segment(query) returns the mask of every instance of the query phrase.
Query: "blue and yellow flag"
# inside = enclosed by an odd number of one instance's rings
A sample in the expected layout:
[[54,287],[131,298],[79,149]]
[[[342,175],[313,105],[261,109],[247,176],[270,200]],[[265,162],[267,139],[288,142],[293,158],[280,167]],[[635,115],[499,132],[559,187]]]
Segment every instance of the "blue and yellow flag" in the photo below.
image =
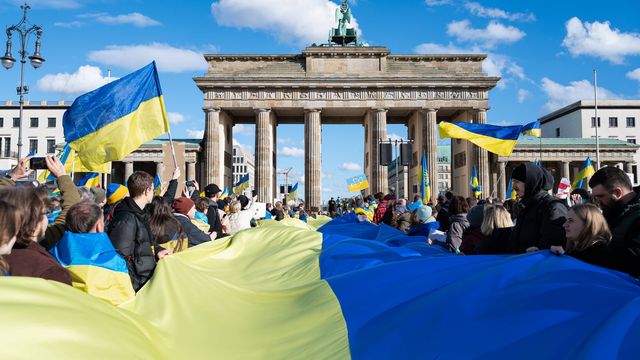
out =
[[431,193],[429,178],[428,169],[426,158],[426,152],[423,148],[422,160],[421,161],[421,165],[419,169],[418,179],[418,183],[420,184],[421,195],[423,204],[427,204],[430,201]]
[[517,196],[516,192],[513,189],[513,182],[512,184],[513,179],[511,178],[510,178],[507,189],[506,196],[507,196],[506,200],[516,200]]
[[288,195],[287,193],[286,200],[286,202],[293,201],[294,201],[297,199],[298,193],[298,183],[296,183],[292,188]]
[[[76,153],[67,143],[65,146],[56,155],[64,166],[67,174],[78,173],[87,173],[94,172],[106,174],[111,174],[111,161],[98,166],[87,167],[83,165]],[[38,177],[38,181],[42,183],[55,180],[48,170],[43,170]]]
[[367,189],[369,186],[368,180],[365,174],[364,174],[350,178],[346,180],[348,187],[348,191],[351,192],[357,192],[361,190]]
[[540,121],[538,120],[533,122],[526,124],[522,126],[522,130],[521,132],[522,134],[536,137],[541,137],[541,128]]
[[595,174],[595,170],[592,163],[590,159],[590,157],[587,157],[584,162],[581,168],[579,173],[574,181],[573,180],[572,187],[575,188],[581,188],[583,183],[583,180],[594,175],[592,174]]
[[481,191],[482,191],[480,184],[479,186],[479,181],[476,167],[474,164],[472,176],[470,182],[470,186],[472,191],[475,198],[477,198],[481,195]]
[[522,130],[522,126],[501,126],[486,124],[482,124],[459,122],[448,122],[444,121],[439,124],[439,130],[440,138],[451,138],[467,140],[484,149],[493,153],[505,156],[509,156],[512,152],[517,142],[519,136]]
[[117,305],[134,298],[135,294],[130,279],[126,262],[116,251],[106,233],[87,233],[83,234],[73,233],[67,231],[50,251],[59,263],[66,267],[72,277],[72,285],[80,290],[107,301],[112,304]]
[[236,194],[240,194],[246,189],[249,187],[249,174],[245,174],[233,187],[233,193]]
[[159,175],[155,175],[154,180],[154,195],[159,196],[160,196],[162,188],[162,183]]
[[152,63],[137,71],[77,98],[72,105],[65,113],[63,119],[65,138],[71,147],[76,150],[81,161],[86,167],[96,167],[113,160],[120,160],[146,142],[166,133],[169,128],[155,62]]
[[95,172],[91,172],[93,173],[88,173],[78,182],[77,186],[82,186],[87,188],[98,187],[100,186],[100,174]]
[[223,200],[228,197],[229,197],[230,193],[229,189],[226,187],[225,187],[221,194],[219,198],[219,200]]

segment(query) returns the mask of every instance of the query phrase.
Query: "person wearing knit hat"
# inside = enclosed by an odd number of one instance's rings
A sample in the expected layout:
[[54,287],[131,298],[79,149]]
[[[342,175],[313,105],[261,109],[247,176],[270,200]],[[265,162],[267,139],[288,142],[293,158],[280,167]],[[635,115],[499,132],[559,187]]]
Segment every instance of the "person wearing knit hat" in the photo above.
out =
[[108,205],[113,205],[120,201],[124,198],[128,196],[128,189],[124,185],[112,183],[107,187],[106,196]]
[[185,197],[181,197],[174,200],[172,207],[175,211],[174,216],[180,223],[188,239],[189,247],[192,247],[202,243],[210,241],[215,239],[217,234],[213,232],[210,234],[205,233],[194,224],[192,222],[196,213],[196,209],[195,202],[189,198]]
[[435,219],[432,215],[432,207],[425,205],[420,205],[413,213],[411,219],[411,226],[407,233],[410,236],[422,236],[428,239],[431,234],[441,226]]
[[104,189],[97,187],[93,187],[89,190],[93,195],[95,199],[95,203],[102,207],[106,204],[106,192]]
[[553,181],[552,175],[541,167],[529,162],[517,166],[512,173],[512,179],[513,189],[520,200],[521,209],[516,220],[516,225],[513,229],[511,240],[513,253],[525,253],[558,246],[563,246],[565,241],[565,232],[563,227],[568,209],[567,205],[554,199],[547,191]]

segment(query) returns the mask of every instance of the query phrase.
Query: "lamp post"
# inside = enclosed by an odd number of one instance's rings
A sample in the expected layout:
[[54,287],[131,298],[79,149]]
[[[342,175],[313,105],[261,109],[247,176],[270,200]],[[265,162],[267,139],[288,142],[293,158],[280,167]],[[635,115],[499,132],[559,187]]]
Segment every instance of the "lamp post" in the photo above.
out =
[[[13,33],[18,33],[21,47],[19,51],[21,66],[21,75],[20,86],[16,89],[19,96],[19,116],[20,120],[17,147],[18,145],[18,161],[22,158],[22,139],[23,115],[24,95],[28,93],[28,88],[24,83],[24,70],[27,56],[32,66],[36,69],[43,65],[45,60],[40,55],[42,27],[30,24],[27,19],[27,13],[30,7],[25,0],[25,4],[20,6],[23,11],[23,17],[17,24],[7,27],[6,32],[7,36],[6,49],[5,55],[0,58],[3,67],[7,69],[12,68],[16,60],[12,56],[11,50],[12,46],[12,37]],[[32,56],[28,56],[26,49],[29,38],[34,32],[36,36],[35,50]]]

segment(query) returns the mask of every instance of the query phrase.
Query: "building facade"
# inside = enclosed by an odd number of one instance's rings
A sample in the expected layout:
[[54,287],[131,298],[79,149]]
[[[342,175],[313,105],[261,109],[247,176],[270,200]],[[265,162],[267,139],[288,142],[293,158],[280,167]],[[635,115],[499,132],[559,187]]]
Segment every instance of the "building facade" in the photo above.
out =
[[249,193],[254,189],[254,181],[255,165],[254,158],[253,154],[246,151],[240,146],[234,144],[233,149],[233,183],[235,184],[244,176],[248,174],[249,176],[249,184],[250,184],[248,189]]
[[[596,138],[595,104],[594,100],[581,100],[555,111],[540,118],[542,136],[546,138]],[[598,138],[603,139],[615,139],[635,144],[640,142],[640,100],[598,100]],[[640,150],[635,155],[633,162],[629,164],[629,173],[633,174],[634,178],[638,179],[638,170],[637,165],[640,161]],[[594,162],[596,158],[595,153],[590,156]],[[634,184],[638,183],[637,179]]]
[[[396,192],[400,196],[412,200],[414,196],[420,194],[420,190],[417,179],[417,173],[416,176],[416,180],[410,187],[409,182],[409,176],[406,166],[398,166],[398,181],[396,186],[396,165],[398,161],[397,158],[388,166],[388,183],[390,187],[397,187]],[[451,180],[452,176],[451,171],[451,145],[438,144],[438,148],[437,183],[437,187],[432,187],[432,190],[438,188],[438,194],[443,194],[447,191],[451,190]],[[422,159],[418,159],[419,163]],[[408,188],[410,191],[406,192]]]

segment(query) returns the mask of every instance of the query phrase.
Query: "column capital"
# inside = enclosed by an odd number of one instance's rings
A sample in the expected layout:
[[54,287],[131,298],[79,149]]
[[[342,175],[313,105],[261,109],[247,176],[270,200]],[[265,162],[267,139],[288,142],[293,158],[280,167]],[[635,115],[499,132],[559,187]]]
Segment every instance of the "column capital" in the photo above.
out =
[[267,112],[271,112],[271,108],[269,107],[257,107],[253,108],[254,112],[257,113]]
[[311,113],[322,112],[322,108],[305,108],[304,111],[306,113]]
[[388,112],[389,109],[387,108],[378,107],[374,107],[370,109],[375,112],[386,112],[384,113]]
[[477,112],[486,112],[490,109],[488,108],[475,108],[473,109]]
[[208,113],[211,112],[217,112],[221,111],[221,108],[217,106],[205,106],[202,108],[204,112]]
[[426,108],[422,108],[421,111],[426,112],[436,112],[440,109],[439,108],[433,107],[424,107]]

